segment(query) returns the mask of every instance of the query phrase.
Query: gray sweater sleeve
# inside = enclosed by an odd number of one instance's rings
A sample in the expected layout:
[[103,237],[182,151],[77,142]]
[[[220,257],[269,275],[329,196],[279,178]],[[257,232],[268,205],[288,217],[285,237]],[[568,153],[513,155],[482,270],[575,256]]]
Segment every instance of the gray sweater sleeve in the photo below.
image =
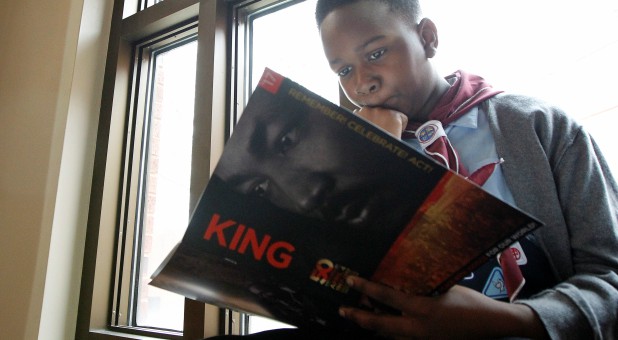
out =
[[543,291],[529,299],[516,301],[531,307],[539,316],[552,339],[618,339],[618,188],[598,147],[582,127],[559,110],[529,97],[509,95],[499,95],[484,103],[496,143],[497,153],[506,160],[502,167],[506,180],[518,206],[543,221],[545,226],[536,231],[536,235],[549,258],[555,275],[562,282],[551,289]]

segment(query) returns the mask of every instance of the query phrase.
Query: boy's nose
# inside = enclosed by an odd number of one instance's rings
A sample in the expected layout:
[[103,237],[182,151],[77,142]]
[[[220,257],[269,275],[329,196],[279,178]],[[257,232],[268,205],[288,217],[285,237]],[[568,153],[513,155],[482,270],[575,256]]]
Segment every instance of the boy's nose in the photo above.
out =
[[379,89],[379,80],[374,76],[369,75],[364,72],[358,72],[356,83],[356,87],[355,91],[357,95],[366,95],[371,94],[375,92]]

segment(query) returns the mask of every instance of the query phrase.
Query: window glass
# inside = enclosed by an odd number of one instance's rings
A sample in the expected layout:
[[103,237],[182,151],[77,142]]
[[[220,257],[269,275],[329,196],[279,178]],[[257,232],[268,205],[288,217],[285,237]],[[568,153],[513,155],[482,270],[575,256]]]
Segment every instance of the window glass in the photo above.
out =
[[252,22],[252,35],[251,66],[252,72],[250,89],[254,89],[262,74],[265,66],[291,79],[335,103],[339,103],[338,79],[330,69],[322,50],[321,42],[315,22],[314,15],[316,0],[310,0],[295,4],[255,18]]
[[[163,0],[124,0],[123,9],[123,18],[126,18],[146,9],[158,3],[163,2]],[[167,0],[170,1],[175,1],[173,0]]]
[[136,302],[136,325],[143,326],[182,330],[184,301],[183,297],[148,285],[150,276],[182,237],[189,218],[189,200],[194,103],[197,45],[195,40],[154,55],[154,71],[150,86],[152,90],[150,102],[150,116],[147,159],[143,192],[143,212],[141,240],[141,252],[139,260],[139,282]]
[[164,0],[144,0],[145,2],[145,6],[148,7],[152,6],[153,5],[163,1]]
[[618,20],[618,0],[592,0],[584,3],[553,0],[538,1],[534,0],[507,1],[485,0],[452,1],[448,0],[421,0],[424,14],[436,23],[440,41],[437,56],[432,60],[441,73],[446,75],[460,68],[484,77],[495,87],[509,92],[533,95],[561,107],[584,125],[600,145],[614,173],[618,173],[618,149],[613,147],[612,128],[618,124],[618,86],[614,83],[618,76]]

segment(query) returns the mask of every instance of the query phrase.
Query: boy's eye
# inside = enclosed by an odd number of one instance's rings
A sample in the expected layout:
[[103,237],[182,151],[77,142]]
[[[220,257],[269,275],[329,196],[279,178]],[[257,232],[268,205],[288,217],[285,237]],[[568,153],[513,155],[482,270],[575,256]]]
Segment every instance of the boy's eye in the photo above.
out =
[[351,69],[351,67],[345,67],[336,74],[340,77],[344,77],[350,73]]
[[370,54],[368,59],[371,61],[373,61],[378,59],[383,56],[386,51],[386,49],[380,49],[376,51],[375,51]]

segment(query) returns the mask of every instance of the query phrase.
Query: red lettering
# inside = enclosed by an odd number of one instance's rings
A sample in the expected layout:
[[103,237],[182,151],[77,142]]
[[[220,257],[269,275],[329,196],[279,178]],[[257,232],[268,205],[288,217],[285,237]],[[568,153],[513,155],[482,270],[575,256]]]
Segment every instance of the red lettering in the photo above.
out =
[[[266,233],[260,240],[253,228],[248,227],[233,220],[227,220],[222,223],[220,214],[213,214],[210,222],[203,236],[204,240],[210,240],[215,235],[220,246],[237,252],[244,255],[249,247],[255,260],[260,261],[266,252],[266,260],[272,266],[279,269],[287,268],[290,264],[292,260],[291,253],[295,251],[295,247],[290,243],[283,241],[278,241],[270,243],[272,237]],[[228,247],[225,230],[233,226],[237,226],[232,236],[229,246]],[[228,236],[232,233],[230,229]]]
[[240,224],[234,235],[230,244],[229,249],[234,250],[235,250],[237,246],[246,227],[242,224]]
[[260,260],[270,241],[271,237],[270,235],[265,235],[260,244],[258,241],[257,236],[255,232],[252,228],[249,228],[245,234],[239,249],[238,250],[239,253],[244,254],[249,244],[250,244],[253,251],[253,255],[256,260]]
[[327,259],[322,259],[317,262],[315,267],[310,277],[314,281],[318,281],[322,284],[327,281],[334,266],[333,262]]
[[331,288],[336,291],[343,293],[347,293],[350,288],[345,281],[346,277],[350,275],[358,275],[358,273],[353,271],[346,267],[334,263],[330,260],[326,259],[319,259],[317,262],[309,278],[321,285]]
[[331,287],[337,290],[344,283],[345,277],[344,275],[346,268],[337,266],[336,269],[331,276],[329,280],[329,283]]
[[[291,262],[292,258],[290,254],[295,250],[294,246],[287,242],[282,241],[278,241],[271,244],[267,251],[267,259],[270,264],[274,267],[280,269],[287,268]],[[274,257],[279,249],[283,249],[287,252],[281,252],[278,258]]]
[[232,220],[229,220],[219,224],[220,214],[214,214],[205,233],[203,238],[206,240],[210,240],[213,234],[216,233],[219,245],[223,247],[227,247],[225,236],[223,233],[223,230],[236,224],[236,222]]

